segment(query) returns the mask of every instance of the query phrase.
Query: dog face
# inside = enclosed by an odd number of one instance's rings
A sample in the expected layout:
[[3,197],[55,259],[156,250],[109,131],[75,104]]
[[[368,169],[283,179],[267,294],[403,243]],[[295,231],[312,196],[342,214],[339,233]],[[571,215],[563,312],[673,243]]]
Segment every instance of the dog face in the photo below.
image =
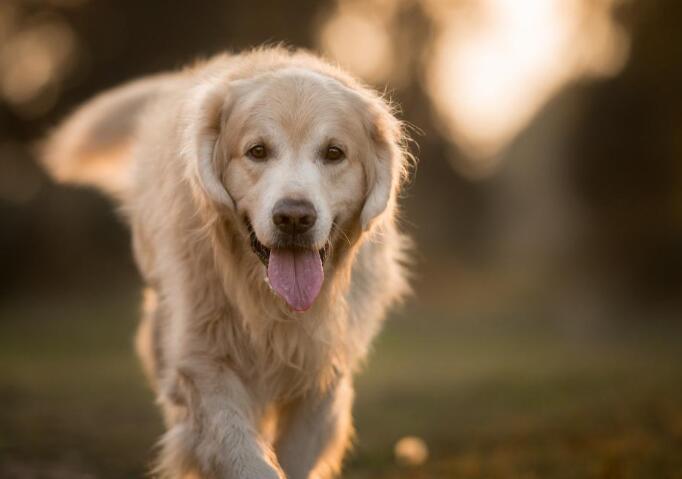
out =
[[234,201],[238,213],[249,222],[258,240],[267,248],[302,248],[322,250],[329,240],[333,225],[345,224],[361,207],[366,189],[363,166],[370,144],[348,92],[344,92],[336,81],[311,73],[293,71],[270,75],[255,82],[236,86],[236,100],[225,127],[223,142],[224,154],[230,158],[223,175],[225,187]]
[[296,311],[309,309],[320,290],[324,277],[323,264],[332,241],[348,238],[343,229],[356,222],[359,229],[367,229],[372,221],[386,209],[396,185],[400,159],[397,122],[379,99],[365,96],[335,79],[309,70],[290,68],[248,79],[231,82],[227,99],[220,110],[219,130],[212,151],[204,155],[206,163],[198,168],[205,190],[224,202],[229,202],[246,225],[252,250],[266,267],[271,287]]

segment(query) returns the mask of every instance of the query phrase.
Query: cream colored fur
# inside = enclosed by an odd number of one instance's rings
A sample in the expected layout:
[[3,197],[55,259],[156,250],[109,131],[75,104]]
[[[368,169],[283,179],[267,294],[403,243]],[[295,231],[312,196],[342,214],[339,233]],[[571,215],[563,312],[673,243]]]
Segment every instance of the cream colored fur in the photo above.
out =
[[[47,141],[44,150],[45,163],[59,180],[96,185],[116,197],[131,226],[136,260],[147,286],[143,315],[136,346],[163,409],[167,425],[156,469],[161,477],[272,479],[327,478],[337,474],[352,435],[351,405],[353,398],[352,375],[367,353],[389,307],[407,291],[403,265],[406,240],[395,228],[396,195],[407,167],[401,127],[382,98],[337,69],[311,55],[277,48],[217,57],[179,72],[151,77],[103,93],[74,113]],[[244,218],[248,218],[263,245],[271,241],[270,207],[282,195],[310,198],[320,215],[314,231],[316,244],[331,243],[322,292],[308,312],[293,313],[265,282],[265,268],[251,250]],[[251,138],[266,136],[278,156],[258,164],[242,154]],[[332,166],[316,158],[320,145],[331,136],[345,145],[348,159]]]

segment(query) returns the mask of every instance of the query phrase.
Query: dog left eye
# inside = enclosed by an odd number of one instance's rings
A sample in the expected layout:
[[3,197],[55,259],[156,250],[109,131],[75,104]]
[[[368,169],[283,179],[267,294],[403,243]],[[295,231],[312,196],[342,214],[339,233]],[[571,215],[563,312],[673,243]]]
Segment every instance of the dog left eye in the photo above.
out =
[[345,154],[341,148],[334,146],[329,146],[326,150],[324,155],[324,159],[331,162],[336,162],[342,160],[345,156]]
[[261,144],[257,144],[248,150],[247,155],[251,158],[255,160],[263,160],[267,158],[268,152],[265,146]]

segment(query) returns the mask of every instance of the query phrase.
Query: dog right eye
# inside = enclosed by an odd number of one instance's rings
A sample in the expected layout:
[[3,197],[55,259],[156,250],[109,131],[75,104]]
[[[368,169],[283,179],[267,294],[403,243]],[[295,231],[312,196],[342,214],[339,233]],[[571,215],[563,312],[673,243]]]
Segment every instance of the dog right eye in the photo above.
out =
[[251,158],[255,160],[263,160],[267,158],[268,153],[266,148],[263,144],[259,144],[252,147],[248,150],[247,155]]

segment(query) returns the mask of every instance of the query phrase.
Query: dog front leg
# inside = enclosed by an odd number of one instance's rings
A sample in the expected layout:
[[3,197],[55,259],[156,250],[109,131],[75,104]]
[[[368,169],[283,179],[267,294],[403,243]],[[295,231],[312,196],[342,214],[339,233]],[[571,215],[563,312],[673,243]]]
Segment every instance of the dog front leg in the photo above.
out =
[[176,479],[187,477],[196,477],[211,479],[285,479],[271,448],[259,436],[256,426],[256,411],[249,393],[235,373],[225,365],[211,358],[195,358],[178,369],[174,379],[176,400],[186,413],[176,417],[163,439],[158,471],[162,477]]
[[309,395],[302,398],[292,405],[276,445],[277,457],[288,479],[328,479],[339,473],[344,454],[349,445],[353,431],[351,410],[353,398],[353,391],[350,377],[343,377],[322,395]]

